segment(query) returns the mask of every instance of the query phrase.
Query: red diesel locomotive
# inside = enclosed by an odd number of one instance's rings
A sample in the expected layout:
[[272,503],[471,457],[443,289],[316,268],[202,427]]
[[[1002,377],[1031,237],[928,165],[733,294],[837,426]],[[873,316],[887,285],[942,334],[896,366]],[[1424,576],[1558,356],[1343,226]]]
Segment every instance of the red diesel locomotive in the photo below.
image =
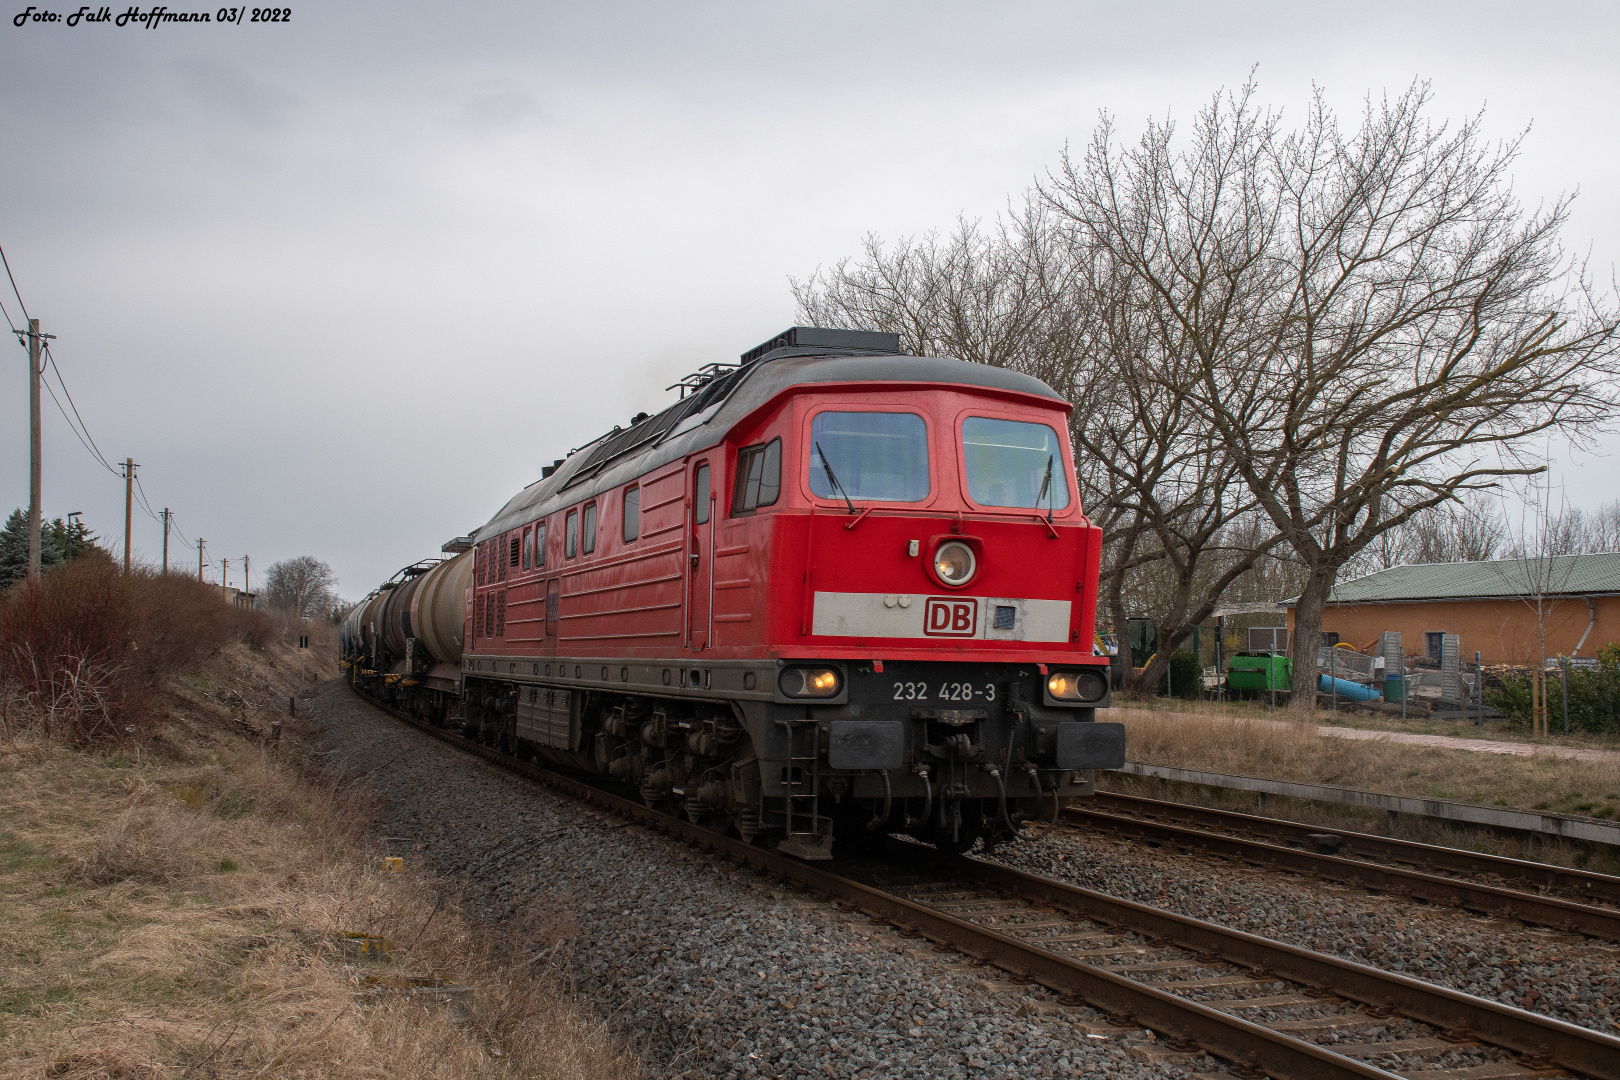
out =
[[1025,820],[1092,790],[1091,770],[1123,765],[1123,726],[1093,721],[1109,697],[1107,658],[1092,655],[1101,537],[1078,505],[1066,419],[1071,406],[1041,381],[1012,371],[949,359],[899,355],[897,335],[797,327],[743,355],[741,365],[707,367],[675,406],[612,432],[552,466],[454,550],[471,548],[451,561],[410,567],[351,614],[342,638],[358,686],[441,723],[452,723],[507,752],[633,783],[649,803],[809,858],[831,857],[834,838],[897,830],[958,851],[982,834],[1005,839]]

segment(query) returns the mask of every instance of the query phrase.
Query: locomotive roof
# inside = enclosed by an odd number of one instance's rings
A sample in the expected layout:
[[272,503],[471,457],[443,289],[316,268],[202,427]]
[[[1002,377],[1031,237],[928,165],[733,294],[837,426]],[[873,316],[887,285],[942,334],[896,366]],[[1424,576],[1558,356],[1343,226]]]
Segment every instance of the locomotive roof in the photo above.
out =
[[633,479],[664,463],[707,448],[721,441],[732,426],[793,385],[854,382],[954,384],[1020,393],[1045,398],[1067,409],[1071,404],[1039,379],[1007,369],[950,358],[878,354],[851,355],[848,351],[781,349],[719,376],[655,416],[602,436],[571,455],[556,471],[517,494],[475,534],[479,538],[505,531]]

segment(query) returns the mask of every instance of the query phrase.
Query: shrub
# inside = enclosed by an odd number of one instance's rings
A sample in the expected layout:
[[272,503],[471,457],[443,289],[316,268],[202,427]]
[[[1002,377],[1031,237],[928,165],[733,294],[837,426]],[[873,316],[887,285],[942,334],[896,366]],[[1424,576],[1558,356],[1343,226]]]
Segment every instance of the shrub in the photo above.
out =
[[111,735],[150,719],[158,688],[169,677],[234,640],[261,648],[277,633],[276,621],[265,614],[226,606],[217,589],[188,577],[138,569],[126,575],[108,560],[85,559],[51,569],[36,582],[19,583],[0,596],[0,723],[6,728],[36,727],[48,738],[82,743]]
[[[1570,730],[1574,732],[1620,734],[1620,646],[1612,644],[1600,649],[1598,668],[1570,668],[1568,674],[1568,706]],[[1530,677],[1526,674],[1504,680],[1502,689],[1495,691],[1487,690],[1487,700],[1515,725],[1528,727],[1531,723],[1532,701]],[[1545,677],[1546,702],[1549,730],[1562,731],[1564,711],[1563,677],[1558,671],[1549,671]]]
[[1170,687],[1174,697],[1189,700],[1198,700],[1203,696],[1202,667],[1196,654],[1190,651],[1180,651],[1172,654],[1170,662]]

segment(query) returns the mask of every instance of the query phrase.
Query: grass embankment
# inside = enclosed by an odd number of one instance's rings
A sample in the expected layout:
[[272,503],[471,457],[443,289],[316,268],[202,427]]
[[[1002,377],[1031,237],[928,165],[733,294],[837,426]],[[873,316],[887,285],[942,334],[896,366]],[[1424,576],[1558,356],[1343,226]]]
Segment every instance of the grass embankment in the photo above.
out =
[[[12,685],[11,736],[0,739],[0,1077],[444,1077],[618,1077],[634,1075],[638,1067],[569,996],[565,973],[536,971],[464,921],[441,883],[411,868],[386,873],[380,843],[368,834],[369,799],[360,783],[327,781],[300,765],[296,734],[290,727],[279,747],[265,742],[270,717],[286,715],[288,697],[333,674],[327,654],[288,648],[275,633],[257,648],[238,639],[142,691],[138,737],[54,738]],[[447,1003],[400,992],[434,981],[471,987]]]
[[[1527,757],[1422,747],[1377,740],[1350,740],[1317,734],[1313,724],[1252,723],[1228,716],[1118,709],[1108,717],[1126,724],[1129,759],[1181,768],[1319,784],[1414,797],[1448,799],[1517,808],[1547,810],[1620,820],[1620,762],[1570,760],[1542,755]],[[1408,838],[1614,871],[1620,867],[1612,851],[1536,837],[1500,837],[1432,821],[1400,818],[1393,832]],[[1392,832],[1386,813],[1331,805],[1269,798],[1268,812],[1316,824],[1383,833]],[[1221,807],[1254,810],[1260,800],[1251,792],[1210,792],[1175,784],[1177,797]],[[1162,798],[1166,788],[1157,781],[1116,774],[1100,774],[1105,789]]]

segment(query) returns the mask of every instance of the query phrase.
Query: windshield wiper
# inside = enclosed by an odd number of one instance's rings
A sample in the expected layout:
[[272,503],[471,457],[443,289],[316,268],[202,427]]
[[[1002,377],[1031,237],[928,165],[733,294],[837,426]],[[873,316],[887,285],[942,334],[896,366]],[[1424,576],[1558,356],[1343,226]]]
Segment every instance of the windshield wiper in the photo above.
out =
[[814,447],[820,457],[825,472],[835,491],[842,496],[848,507],[848,512],[853,515],[857,511],[850,497],[838,480],[827,456],[817,440]]
[[[1036,509],[1042,497],[1047,497],[1052,485],[1054,455],[1049,455],[1044,481],[1036,500]],[[1048,499],[1049,507],[1046,519],[1049,524],[1053,519],[1055,492]]]

